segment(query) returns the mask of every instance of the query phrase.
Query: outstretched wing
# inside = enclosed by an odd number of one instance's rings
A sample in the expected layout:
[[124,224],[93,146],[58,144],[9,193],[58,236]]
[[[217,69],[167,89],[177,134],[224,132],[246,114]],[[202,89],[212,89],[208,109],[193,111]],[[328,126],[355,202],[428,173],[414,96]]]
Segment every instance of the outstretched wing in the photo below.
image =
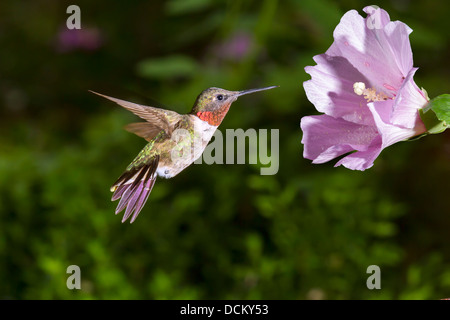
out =
[[137,123],[133,123],[125,127],[126,130],[135,134],[149,141],[160,132],[163,131],[170,137],[172,133],[173,129],[169,118],[175,119],[181,116],[173,111],[161,109],[153,107],[137,104],[105,95],[93,91],[89,91],[95,94],[110,100],[130,111],[148,122]]
[[[137,123],[132,123],[125,126],[125,130],[126,130],[137,135],[137,136],[141,137],[150,142],[157,134],[163,130],[162,128],[155,126],[152,124],[148,122],[139,122]],[[167,133],[170,137],[171,132]]]
[[123,173],[111,187],[111,191],[114,192],[111,200],[114,201],[120,198],[119,203],[115,212],[117,214],[126,208],[122,221],[124,222],[133,214],[130,223],[134,222],[147,200],[156,180],[156,171],[159,161],[159,155],[155,155],[154,157],[139,166],[132,167]]

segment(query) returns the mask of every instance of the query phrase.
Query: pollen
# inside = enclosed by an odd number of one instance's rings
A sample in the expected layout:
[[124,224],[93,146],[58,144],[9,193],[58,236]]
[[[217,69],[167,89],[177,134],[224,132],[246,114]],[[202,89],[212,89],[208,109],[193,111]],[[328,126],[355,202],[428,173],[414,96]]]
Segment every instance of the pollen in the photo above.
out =
[[364,95],[364,99],[366,99],[368,103],[369,102],[376,101],[383,101],[389,99],[389,98],[385,93],[381,92],[377,93],[376,89],[372,88],[366,88],[365,84],[362,82],[355,82],[353,86],[354,92],[358,95]]

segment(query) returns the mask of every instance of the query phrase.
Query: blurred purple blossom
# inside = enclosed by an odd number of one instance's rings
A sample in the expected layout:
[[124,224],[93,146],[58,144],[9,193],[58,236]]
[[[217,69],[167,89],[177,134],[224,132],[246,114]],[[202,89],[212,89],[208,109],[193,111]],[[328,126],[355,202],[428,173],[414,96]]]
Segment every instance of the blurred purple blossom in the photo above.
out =
[[248,55],[252,47],[254,42],[252,37],[248,32],[238,31],[223,41],[217,44],[213,48],[213,53],[221,59],[237,61],[241,60]]
[[64,26],[60,30],[57,35],[56,42],[56,50],[59,52],[70,52],[75,50],[94,51],[98,50],[104,43],[104,39],[99,29],[95,27],[91,28],[73,29],[71,30]]

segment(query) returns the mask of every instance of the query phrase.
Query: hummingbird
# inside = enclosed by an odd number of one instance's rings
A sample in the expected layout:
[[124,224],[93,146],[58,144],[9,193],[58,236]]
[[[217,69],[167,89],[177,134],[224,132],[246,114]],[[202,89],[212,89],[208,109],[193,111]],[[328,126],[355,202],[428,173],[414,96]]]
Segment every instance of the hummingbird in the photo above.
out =
[[115,211],[115,215],[125,209],[122,222],[124,222],[132,215],[130,223],[134,222],[147,200],[155,183],[157,176],[168,179],[174,177],[200,157],[218,127],[226,115],[232,103],[240,96],[260,91],[276,88],[277,86],[266,87],[239,91],[229,91],[224,89],[213,87],[206,89],[199,94],[190,112],[186,114],[180,114],[174,111],[138,104],[115,98],[92,91],[91,92],[114,102],[135,114],[146,122],[129,123],[124,129],[148,141],[146,145],[115,182],[109,190],[113,193],[111,201],[120,200]]

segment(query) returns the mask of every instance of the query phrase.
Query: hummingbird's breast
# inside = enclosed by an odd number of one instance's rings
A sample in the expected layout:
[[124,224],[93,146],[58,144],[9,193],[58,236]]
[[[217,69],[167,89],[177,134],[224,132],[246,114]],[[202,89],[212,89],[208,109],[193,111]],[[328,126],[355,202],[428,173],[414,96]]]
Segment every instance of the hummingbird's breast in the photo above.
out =
[[202,146],[201,153],[202,153],[206,146],[212,138],[215,132],[218,127],[210,124],[207,122],[202,120],[195,116],[190,115],[193,119],[195,136],[196,134],[202,141]]
[[179,173],[200,157],[211,139],[218,126],[211,125],[207,122],[200,119],[196,116],[192,115],[186,115],[189,117],[188,126],[178,128],[172,132],[172,137],[167,143],[168,149],[164,156],[161,157],[157,172],[158,176],[166,178],[171,178]]

